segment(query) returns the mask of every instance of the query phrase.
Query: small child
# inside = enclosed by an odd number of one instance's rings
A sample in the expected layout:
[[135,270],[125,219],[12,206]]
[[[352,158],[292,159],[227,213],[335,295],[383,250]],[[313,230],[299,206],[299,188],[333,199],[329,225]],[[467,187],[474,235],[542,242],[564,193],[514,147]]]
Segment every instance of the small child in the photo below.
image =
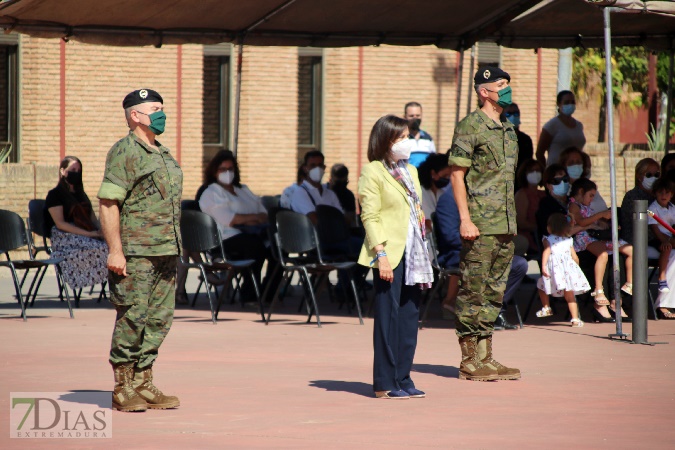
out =
[[570,323],[572,327],[583,327],[584,323],[580,320],[575,295],[590,291],[590,286],[579,265],[579,259],[573,247],[573,240],[569,235],[571,228],[570,218],[560,213],[554,213],[549,218],[547,224],[549,235],[543,238],[544,249],[542,256],[542,277],[538,280],[537,285],[543,308],[536,313],[536,317],[547,317],[552,315],[548,296],[565,297],[572,318]]
[[[658,288],[661,293],[668,293],[670,290],[666,278],[666,271],[672,247],[672,233],[664,227],[659,224],[654,218],[650,217],[648,223],[656,239],[650,240],[649,245],[660,250],[659,267],[659,277]],[[653,184],[652,191],[657,199],[649,205],[648,209],[672,226],[675,222],[675,206],[670,203],[673,196],[674,186],[672,182],[664,178],[660,178]]]
[[[573,183],[571,189],[570,203],[567,209],[577,225],[585,228],[592,228],[600,225],[599,219],[611,219],[611,210],[595,213],[590,206],[597,192],[597,185],[592,181],[581,177]],[[574,251],[579,252],[585,250],[590,251],[596,258],[594,269],[595,283],[595,288],[592,294],[598,307],[609,305],[609,301],[606,297],[602,288],[609,252],[613,251],[612,246],[612,241],[599,240],[593,237],[586,231],[581,231],[574,235]],[[627,294],[632,295],[632,263],[633,247],[625,241],[619,238],[619,252],[626,256],[625,265],[627,282],[620,289]]]

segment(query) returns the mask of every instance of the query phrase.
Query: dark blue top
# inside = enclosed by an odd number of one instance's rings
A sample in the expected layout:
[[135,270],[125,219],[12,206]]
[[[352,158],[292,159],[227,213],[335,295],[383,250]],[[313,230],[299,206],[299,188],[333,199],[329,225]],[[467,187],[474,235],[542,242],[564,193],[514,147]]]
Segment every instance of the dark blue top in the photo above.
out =
[[451,186],[448,186],[445,192],[439,197],[436,208],[435,215],[434,226],[439,254],[438,261],[440,266],[446,268],[459,267],[460,256],[460,252],[462,245],[459,229],[460,222],[459,213]]

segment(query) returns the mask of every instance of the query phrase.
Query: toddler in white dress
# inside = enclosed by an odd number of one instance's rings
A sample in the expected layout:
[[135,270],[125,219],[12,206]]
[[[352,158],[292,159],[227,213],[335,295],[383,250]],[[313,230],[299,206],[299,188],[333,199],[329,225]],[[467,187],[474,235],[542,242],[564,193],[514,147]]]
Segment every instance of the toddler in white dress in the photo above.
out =
[[543,238],[544,249],[542,256],[542,277],[538,280],[537,285],[543,308],[536,313],[536,317],[547,317],[552,315],[548,296],[565,297],[572,318],[570,324],[574,327],[580,327],[584,325],[579,316],[575,295],[590,291],[590,286],[579,265],[579,259],[573,247],[573,239],[569,236],[571,225],[568,216],[558,213],[550,215],[547,224],[549,235]]

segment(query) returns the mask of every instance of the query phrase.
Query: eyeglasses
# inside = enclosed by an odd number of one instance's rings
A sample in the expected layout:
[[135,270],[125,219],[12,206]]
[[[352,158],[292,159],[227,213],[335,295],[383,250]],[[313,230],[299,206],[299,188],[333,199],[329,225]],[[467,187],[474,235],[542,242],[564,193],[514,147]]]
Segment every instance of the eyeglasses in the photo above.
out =
[[650,173],[652,172],[647,172],[645,175],[646,178],[651,178],[653,177],[658,178],[662,175],[661,174],[660,172]]
[[551,182],[552,185],[557,185],[561,183],[562,182],[569,182],[569,176],[565,175],[566,176],[558,177],[554,177]]

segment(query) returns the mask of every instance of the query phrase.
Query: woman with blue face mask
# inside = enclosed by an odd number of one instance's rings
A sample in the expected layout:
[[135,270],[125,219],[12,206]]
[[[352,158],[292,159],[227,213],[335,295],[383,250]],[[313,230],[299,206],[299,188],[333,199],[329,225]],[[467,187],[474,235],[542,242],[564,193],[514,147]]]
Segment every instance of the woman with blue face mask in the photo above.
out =
[[557,101],[558,115],[546,123],[542,129],[537,147],[536,155],[536,159],[543,164],[548,165],[558,162],[561,152],[565,149],[571,147],[582,149],[586,143],[586,139],[583,130],[583,124],[572,117],[575,111],[576,105],[575,95],[570,91],[563,90],[559,92],[557,96]]
[[[564,150],[560,155],[558,162],[565,167],[570,179],[570,186],[578,179],[583,178],[591,179],[591,159],[589,155],[575,147],[571,147]],[[591,207],[594,211],[603,211],[608,209],[608,205],[598,190],[592,202]]]

